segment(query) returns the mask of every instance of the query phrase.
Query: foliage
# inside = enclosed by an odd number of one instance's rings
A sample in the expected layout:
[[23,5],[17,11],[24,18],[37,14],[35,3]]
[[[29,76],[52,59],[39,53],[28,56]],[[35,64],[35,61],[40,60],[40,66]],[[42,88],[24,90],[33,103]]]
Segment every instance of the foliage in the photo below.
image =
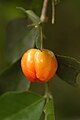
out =
[[45,119],[46,120],[55,120],[54,109],[53,98],[52,97],[50,98],[49,99],[46,103],[45,108],[44,106]]
[[[39,120],[40,116],[41,116],[42,110],[43,109],[45,100],[44,97],[42,97],[38,95],[34,94],[30,92],[17,92],[15,93],[8,93],[4,95],[3,94],[0,98],[0,119],[3,120],[15,120],[13,119],[18,120],[27,120],[25,119],[31,120],[35,120],[36,117],[36,120]],[[26,101],[27,99],[27,103]]]
[[[11,19],[11,21],[7,26],[7,30],[6,28],[7,34],[6,46],[4,46],[5,50],[2,49],[2,46],[0,50],[6,51],[4,55],[3,54],[1,55],[6,57],[3,58],[2,56],[1,58],[2,63],[6,65],[4,66],[3,67],[2,65],[0,77],[0,92],[1,94],[8,91],[19,91],[28,90],[30,86],[30,84],[23,75],[20,68],[20,59],[24,52],[29,49],[29,48],[34,47],[40,48],[41,44],[40,37],[41,31],[40,26],[40,22],[39,18],[33,11],[24,9],[23,12],[25,12],[25,14],[24,16],[20,14],[15,14],[19,11],[15,12],[14,11],[14,15],[10,17],[9,12],[7,13],[8,19],[6,20],[8,23]],[[33,118],[39,119],[43,110],[45,100],[43,96],[36,95],[32,93],[28,92],[23,92],[19,93],[15,92],[16,93],[8,93],[0,97],[0,119],[3,120],[11,120],[15,119],[16,120],[20,119],[22,120],[29,116],[28,120],[33,120]],[[80,71],[80,62],[79,62],[75,59],[74,58],[61,55],[57,55],[57,52],[56,54],[59,65],[57,73],[58,77],[59,77],[64,81],[68,83],[73,86],[74,86],[79,83],[77,83],[77,76],[79,75]],[[54,111],[53,113],[54,108],[52,107],[53,101],[51,98],[48,103],[45,107],[44,112],[45,110],[45,115],[47,120],[51,120],[54,119]],[[69,5],[70,2],[64,2],[62,1],[60,5],[60,7],[66,3],[65,7],[66,6]],[[6,23],[6,21],[5,24],[4,23],[2,24],[0,30],[3,26],[6,27]],[[6,39],[2,36],[5,36],[0,34],[1,37],[2,35],[1,39]],[[4,17],[2,17],[0,22],[2,22]],[[70,29],[68,28],[64,28],[68,31]],[[78,26],[77,22],[75,22],[76,26]],[[31,0],[34,1],[35,1],[36,4],[36,0]],[[41,6],[41,1],[40,3],[40,8]],[[37,10],[35,8],[36,12],[37,14]],[[0,14],[3,15],[3,14],[5,11],[4,12]],[[63,106],[67,103],[65,101],[65,103]],[[9,8],[13,11],[13,9]],[[79,19],[75,20],[78,21]],[[75,3],[74,0],[73,3]],[[18,16],[18,18],[15,17]],[[70,90],[72,89],[70,88],[69,88]],[[75,99],[74,96],[73,99]],[[78,103],[77,100],[76,103]],[[17,112],[16,113],[16,114],[13,113]],[[60,18],[60,13],[59,16]],[[55,29],[55,24],[54,27]],[[4,67],[4,70],[2,70],[3,69]],[[62,114],[64,111],[63,109],[63,111]],[[20,110],[19,108],[20,106]],[[36,115],[37,113],[37,117]]]
[[79,75],[80,71],[80,62],[73,58],[65,56],[57,55],[57,58],[59,62],[59,66],[57,72],[57,74],[61,79],[74,86],[78,85],[77,80],[77,76]]

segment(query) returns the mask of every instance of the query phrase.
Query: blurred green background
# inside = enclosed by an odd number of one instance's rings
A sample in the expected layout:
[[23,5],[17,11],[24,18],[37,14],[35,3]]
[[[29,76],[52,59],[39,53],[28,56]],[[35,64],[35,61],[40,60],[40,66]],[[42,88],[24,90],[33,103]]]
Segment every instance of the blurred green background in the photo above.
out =
[[[44,40],[44,47],[52,50],[57,54],[69,56],[73,57],[79,60],[80,62],[80,0],[61,0],[61,2],[55,6],[55,23],[53,26],[51,23],[51,19],[49,21],[44,27],[45,34],[47,39]],[[74,87],[69,85],[60,79],[56,76],[55,76],[54,80],[50,81],[50,89],[51,89],[54,96],[55,112],[56,116],[56,120],[80,120],[80,88],[74,88]],[[9,65],[9,61],[7,60],[8,56],[10,60],[10,58],[7,53],[6,55],[7,47],[8,43],[9,45],[9,41],[7,41],[7,27],[10,22],[10,21],[21,16],[20,11],[19,13],[17,9],[16,11],[16,7],[22,7],[26,9],[31,9],[40,16],[40,14],[42,6],[42,0],[10,0],[0,0],[0,72],[1,72]],[[31,88],[32,90],[37,91],[40,93],[43,93],[43,85],[39,83],[34,83]],[[51,18],[51,4],[49,4],[48,13],[49,17],[50,19]],[[16,36],[13,36],[13,41],[15,37]],[[14,76],[14,80],[15,78],[17,76]],[[15,49],[15,45],[14,48],[12,49]]]

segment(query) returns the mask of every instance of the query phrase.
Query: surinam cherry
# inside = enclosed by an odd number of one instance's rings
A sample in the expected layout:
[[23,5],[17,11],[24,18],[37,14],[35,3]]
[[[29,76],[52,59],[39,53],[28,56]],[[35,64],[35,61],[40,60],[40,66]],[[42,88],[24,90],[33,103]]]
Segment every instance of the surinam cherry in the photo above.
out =
[[30,49],[26,52],[25,52],[21,60],[21,67],[24,74],[30,81],[35,82],[39,81],[41,82],[45,82],[49,81],[52,77],[54,77],[55,74],[58,67],[58,63],[56,58],[53,52],[47,49],[41,49],[43,50],[35,49]]

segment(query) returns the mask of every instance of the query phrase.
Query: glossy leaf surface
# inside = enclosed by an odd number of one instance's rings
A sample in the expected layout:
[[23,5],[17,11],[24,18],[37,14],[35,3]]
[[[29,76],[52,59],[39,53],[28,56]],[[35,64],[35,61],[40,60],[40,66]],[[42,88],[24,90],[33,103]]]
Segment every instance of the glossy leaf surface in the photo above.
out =
[[43,109],[44,103],[45,102],[44,97],[42,97],[33,93],[29,92],[23,92],[19,93],[8,93],[4,95],[3,94],[0,98],[0,119],[3,120],[15,120],[13,119],[18,120],[39,120]]
[[23,90],[21,91],[25,90],[28,90],[30,85],[30,83],[23,74],[21,70],[21,66],[20,68],[21,64],[20,66],[20,61],[17,62],[11,66],[8,66],[8,68],[0,74],[0,94],[1,94],[8,91],[16,91],[21,90],[19,91]]
[[57,71],[57,75],[63,80],[72,85],[76,86],[77,84],[77,77],[80,72],[80,62],[75,59],[75,58],[64,56],[57,55],[58,62],[59,66]]
[[31,27],[27,27],[28,24],[30,23],[28,19],[28,22],[26,18],[24,19],[25,18],[20,18],[15,20],[14,20],[8,24],[7,31],[7,40],[6,44],[7,50],[6,48],[7,52],[6,50],[7,61],[12,64],[13,63],[17,61],[22,56],[25,51],[32,47],[34,47],[34,43],[36,35],[36,29]]

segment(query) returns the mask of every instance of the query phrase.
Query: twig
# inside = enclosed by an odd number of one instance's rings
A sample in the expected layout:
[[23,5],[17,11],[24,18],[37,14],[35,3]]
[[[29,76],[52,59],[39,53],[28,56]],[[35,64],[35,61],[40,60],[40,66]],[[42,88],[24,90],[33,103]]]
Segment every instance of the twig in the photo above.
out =
[[55,16],[55,3],[54,2],[56,1],[52,0],[52,24],[54,24]]
[[41,22],[45,22],[47,17],[46,14],[47,10],[48,0],[44,0],[43,5],[43,6],[40,19],[41,19]]

